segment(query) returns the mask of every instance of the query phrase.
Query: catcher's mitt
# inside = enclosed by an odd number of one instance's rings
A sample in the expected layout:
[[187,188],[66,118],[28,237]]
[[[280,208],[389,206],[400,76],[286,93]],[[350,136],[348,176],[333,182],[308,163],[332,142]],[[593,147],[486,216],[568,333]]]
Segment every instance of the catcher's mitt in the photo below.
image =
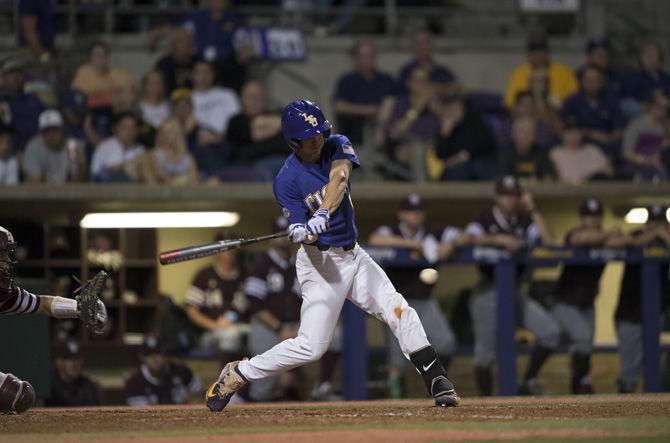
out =
[[104,304],[100,299],[100,295],[104,287],[108,276],[106,272],[100,271],[93,277],[84,283],[74,291],[79,313],[79,318],[96,333],[102,333],[108,319],[106,308]]

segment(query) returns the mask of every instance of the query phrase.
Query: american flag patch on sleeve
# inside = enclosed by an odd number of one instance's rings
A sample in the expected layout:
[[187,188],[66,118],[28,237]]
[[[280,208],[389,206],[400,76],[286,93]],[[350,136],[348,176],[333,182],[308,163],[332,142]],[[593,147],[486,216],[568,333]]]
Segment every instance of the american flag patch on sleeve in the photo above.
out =
[[343,153],[356,156],[356,154],[352,146],[353,145],[343,145],[342,148]]

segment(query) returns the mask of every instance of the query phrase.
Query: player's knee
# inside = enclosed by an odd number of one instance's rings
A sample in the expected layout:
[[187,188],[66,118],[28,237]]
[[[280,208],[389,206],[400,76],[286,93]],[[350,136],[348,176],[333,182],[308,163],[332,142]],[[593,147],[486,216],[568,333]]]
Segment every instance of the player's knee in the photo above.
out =
[[585,338],[583,339],[577,340],[572,344],[571,349],[572,352],[580,354],[585,355],[591,354],[593,346],[592,345],[592,340],[589,338]]
[[21,380],[11,374],[6,374],[4,379],[0,384],[0,412],[5,413],[14,413],[19,414],[24,412],[32,406],[35,400],[35,393],[33,387],[29,382]]
[[434,348],[439,355],[451,355],[455,352],[456,346],[456,342],[455,337],[451,334],[442,336],[439,340],[433,342],[432,344]]
[[483,368],[487,368],[493,366],[495,362],[495,349],[491,348],[491,349],[480,346],[475,345],[473,359],[473,363],[476,367]]
[[557,348],[560,342],[560,331],[557,325],[551,323],[547,323],[544,330],[540,332],[537,337],[538,342],[545,348],[553,349]]

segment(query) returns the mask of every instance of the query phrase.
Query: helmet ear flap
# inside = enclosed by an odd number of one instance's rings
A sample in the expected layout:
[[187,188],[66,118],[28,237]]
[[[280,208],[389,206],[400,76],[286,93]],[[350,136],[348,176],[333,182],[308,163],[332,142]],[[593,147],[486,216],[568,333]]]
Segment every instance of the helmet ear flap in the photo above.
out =
[[291,148],[295,150],[300,148],[301,141],[297,139],[291,139],[288,143]]
[[328,129],[328,130],[324,132],[324,139],[328,139],[330,137],[331,133],[331,129]]

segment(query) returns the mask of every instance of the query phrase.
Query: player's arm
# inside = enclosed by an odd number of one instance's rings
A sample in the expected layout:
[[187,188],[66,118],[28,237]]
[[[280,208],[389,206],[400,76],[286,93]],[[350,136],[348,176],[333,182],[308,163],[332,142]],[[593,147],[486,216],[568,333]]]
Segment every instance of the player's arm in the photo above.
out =
[[406,239],[401,236],[395,235],[388,226],[382,226],[373,232],[370,236],[368,242],[370,245],[414,249],[421,249],[421,241],[412,239]]
[[554,244],[553,237],[544,218],[537,209],[532,195],[529,191],[524,191],[521,197],[521,205],[527,212],[531,218],[532,222],[531,229],[538,231],[532,234],[540,240],[543,245],[550,245]]
[[587,247],[594,247],[603,245],[611,233],[595,228],[582,228],[572,232],[569,237],[568,241],[566,243],[567,246]]
[[332,214],[339,206],[344,197],[348,188],[348,184],[353,166],[352,162],[350,160],[342,159],[332,161],[331,169],[329,177],[329,181],[326,187],[325,195],[322,203],[319,209],[325,209]]
[[280,332],[283,325],[281,321],[270,311],[266,309],[262,309],[255,313],[256,320],[257,319],[268,327],[276,332]]
[[38,57],[46,52],[41,43],[39,38],[38,27],[38,18],[34,15],[23,15],[20,20],[20,25],[27,44],[34,56]]
[[486,246],[499,247],[513,252],[519,248],[520,244],[519,240],[514,236],[506,234],[490,234],[486,232],[481,223],[475,220],[467,225],[464,235],[462,239],[462,244],[467,244],[477,246]]
[[185,309],[186,313],[188,317],[193,323],[202,328],[208,330],[212,330],[221,327],[217,321],[210,318],[205,315],[196,307],[192,305],[187,305]]

